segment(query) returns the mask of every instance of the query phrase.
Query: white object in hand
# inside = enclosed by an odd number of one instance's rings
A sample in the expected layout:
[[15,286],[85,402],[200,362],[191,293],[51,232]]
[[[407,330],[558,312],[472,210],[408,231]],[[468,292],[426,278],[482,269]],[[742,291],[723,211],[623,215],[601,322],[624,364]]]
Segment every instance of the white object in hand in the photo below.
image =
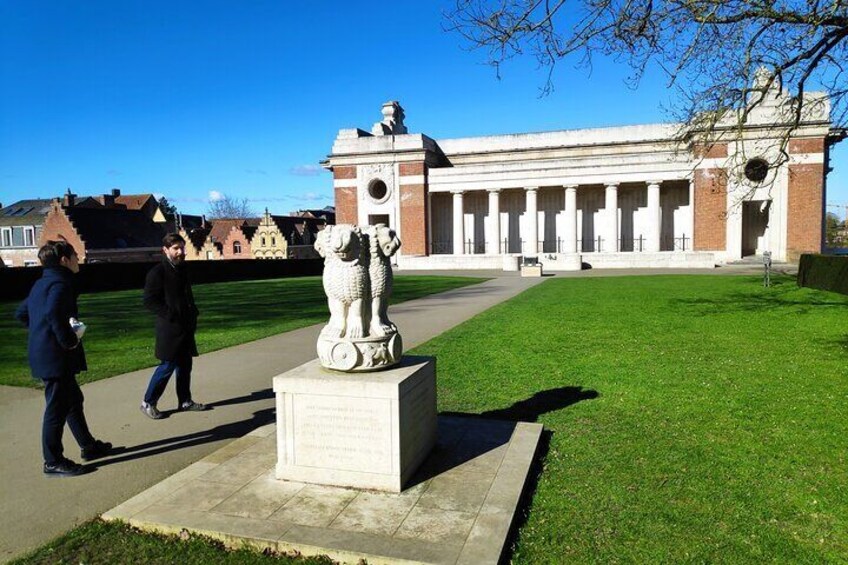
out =
[[79,339],[82,339],[87,327],[84,323],[73,317],[72,316],[69,320],[71,328]]

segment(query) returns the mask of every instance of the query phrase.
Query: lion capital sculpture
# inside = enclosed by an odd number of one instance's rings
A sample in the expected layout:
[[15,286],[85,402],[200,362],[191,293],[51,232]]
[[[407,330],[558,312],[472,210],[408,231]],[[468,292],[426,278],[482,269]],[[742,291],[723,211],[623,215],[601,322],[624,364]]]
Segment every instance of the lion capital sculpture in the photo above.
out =
[[322,330],[318,340],[318,354],[323,366],[344,371],[366,371],[386,368],[399,362],[402,354],[402,342],[396,327],[387,316],[388,302],[392,290],[393,276],[389,258],[396,253],[401,244],[394,230],[383,224],[364,227],[343,224],[328,226],[318,234],[314,247],[325,260],[323,285],[328,301],[330,320]]

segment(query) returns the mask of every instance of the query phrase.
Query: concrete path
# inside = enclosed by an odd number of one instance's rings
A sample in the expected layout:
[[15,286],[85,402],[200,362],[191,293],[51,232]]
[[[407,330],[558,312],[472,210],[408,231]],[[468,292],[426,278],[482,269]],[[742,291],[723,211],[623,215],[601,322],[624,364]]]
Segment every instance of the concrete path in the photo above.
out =
[[[41,473],[40,430],[44,399],[37,391],[0,387],[0,530],[0,561],[7,561],[58,536],[78,524],[94,518],[257,427],[274,421],[271,381],[274,376],[315,358],[315,343],[321,324],[203,355],[196,360],[193,381],[194,398],[213,407],[204,413],[173,413],[161,421],[151,421],[141,414],[138,407],[151,370],[136,371],[83,386],[87,416],[94,435],[123,448],[118,454],[98,462],[95,470],[87,475],[66,479],[48,479]],[[466,276],[496,276],[491,281],[392,306],[390,316],[401,329],[406,349],[413,347],[546,279],[523,279],[516,274],[465,271]],[[67,456],[79,462],[79,452],[67,429],[64,441]],[[160,403],[160,409],[172,408],[176,402],[172,384]]]

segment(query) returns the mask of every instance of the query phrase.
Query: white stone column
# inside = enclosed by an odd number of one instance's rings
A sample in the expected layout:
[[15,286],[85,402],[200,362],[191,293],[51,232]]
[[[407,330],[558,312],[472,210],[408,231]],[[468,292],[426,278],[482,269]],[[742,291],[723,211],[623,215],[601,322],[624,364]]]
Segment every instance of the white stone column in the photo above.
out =
[[578,253],[577,244],[577,185],[570,185],[565,187],[564,234],[564,245],[561,251],[564,253]]
[[537,203],[538,187],[525,187],[526,205],[526,232],[525,237],[527,238],[523,250],[523,254],[530,256],[534,256],[538,254],[538,207]]
[[465,253],[464,240],[464,216],[463,191],[453,191],[453,253],[457,255],[461,255]]
[[499,189],[489,189],[488,195],[489,231],[487,235],[487,254],[500,254],[500,224]]
[[618,217],[617,194],[618,183],[606,183],[605,206],[605,213],[607,226],[605,231],[606,241],[602,241],[602,250],[605,252],[618,252],[618,238],[619,234],[618,225]]
[[647,188],[647,229],[645,251],[650,252],[659,252],[661,248],[661,220],[660,189],[661,181],[648,181]]

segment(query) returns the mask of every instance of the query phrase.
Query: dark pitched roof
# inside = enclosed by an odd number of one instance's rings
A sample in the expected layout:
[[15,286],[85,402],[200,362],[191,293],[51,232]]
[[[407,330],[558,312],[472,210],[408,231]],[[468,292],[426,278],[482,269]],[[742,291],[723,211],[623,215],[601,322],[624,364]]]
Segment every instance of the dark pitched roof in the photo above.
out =
[[[324,222],[313,218],[293,216],[271,216],[271,218],[290,245],[295,245],[312,244],[315,240],[316,234],[323,228]],[[304,238],[304,231],[308,230],[309,235]]]
[[151,247],[159,247],[165,234],[163,225],[155,223],[145,214],[138,210],[129,210],[118,208],[82,208],[73,207],[63,209],[73,223],[77,231],[86,244],[87,249],[105,249]]
[[203,246],[207,237],[211,231],[209,227],[204,228],[195,228],[187,231],[188,236],[191,244],[199,251]]
[[244,224],[244,219],[217,219],[212,221],[212,226],[210,234],[214,242],[223,242],[229,234],[233,227],[238,227]]
[[0,225],[6,226],[25,225],[39,225],[43,223],[44,216],[50,209],[51,199],[31,199],[27,200],[20,200],[10,205],[0,209]]

